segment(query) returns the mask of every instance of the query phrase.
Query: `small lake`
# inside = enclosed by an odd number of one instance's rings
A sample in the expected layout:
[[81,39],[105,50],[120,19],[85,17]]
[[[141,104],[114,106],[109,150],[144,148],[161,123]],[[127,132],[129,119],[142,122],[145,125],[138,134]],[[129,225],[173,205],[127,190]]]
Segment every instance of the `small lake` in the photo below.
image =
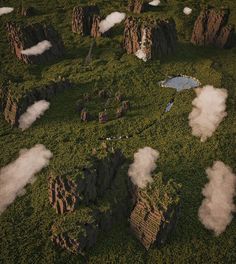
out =
[[180,75],[182,76],[178,76],[168,77],[166,80],[159,82],[160,86],[163,87],[173,88],[177,90],[177,92],[179,92],[183,90],[199,87],[201,84],[196,78],[188,76]]

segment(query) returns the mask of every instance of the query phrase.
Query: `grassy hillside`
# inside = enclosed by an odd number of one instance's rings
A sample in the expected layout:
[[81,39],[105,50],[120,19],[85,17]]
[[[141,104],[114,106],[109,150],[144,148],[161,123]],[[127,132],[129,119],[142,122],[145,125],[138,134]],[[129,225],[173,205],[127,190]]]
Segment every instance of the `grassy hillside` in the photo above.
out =
[[[224,233],[218,237],[214,237],[212,233],[206,230],[198,220],[198,209],[202,200],[201,190],[207,181],[204,168],[212,165],[214,160],[221,160],[236,170],[235,148],[236,128],[236,79],[235,75],[236,65],[236,48],[221,50],[214,48],[204,48],[192,46],[189,40],[194,21],[202,5],[211,4],[218,7],[222,6],[222,1],[218,0],[185,1],[171,0],[152,14],[157,17],[172,16],[176,21],[179,39],[178,49],[175,56],[145,63],[130,55],[126,55],[121,47],[123,23],[114,29],[111,38],[101,38],[96,41],[96,46],[93,51],[93,62],[85,67],[84,62],[92,39],[88,37],[81,37],[71,32],[71,15],[73,7],[78,4],[97,3],[104,14],[108,14],[112,11],[125,11],[126,0],[111,1],[101,0],[88,1],[84,0],[38,0],[34,1],[24,0],[22,4],[35,6],[38,15],[31,17],[21,17],[14,12],[0,17],[0,84],[11,81],[11,88],[17,97],[27,90],[31,90],[48,81],[62,76],[68,78],[75,84],[73,88],[57,95],[52,101],[50,108],[43,117],[24,133],[6,123],[0,112],[0,168],[17,158],[20,149],[33,147],[37,142],[43,144],[55,154],[49,166],[37,175],[37,181],[32,185],[27,186],[27,194],[18,198],[0,217],[0,263],[85,263],[84,258],[70,254],[55,247],[49,239],[52,225],[56,214],[49,204],[47,188],[47,177],[51,170],[64,173],[83,163],[91,153],[92,149],[100,146],[104,138],[112,136],[132,135],[131,138],[109,142],[110,146],[122,149],[126,157],[131,160],[137,149],[146,146],[154,147],[161,153],[157,165],[157,171],[161,171],[166,179],[173,179],[182,185],[181,193],[182,205],[180,218],[176,228],[163,248],[152,248],[147,253],[131,234],[125,218],[109,232],[101,234],[95,247],[88,252],[87,259],[88,263],[171,263],[179,264],[190,263],[236,263],[236,220],[234,219]],[[187,90],[177,94],[175,102],[170,112],[162,116],[165,107],[175,93],[174,89],[163,88],[158,85],[159,81],[172,74],[185,74],[198,78],[203,85],[208,84],[226,88],[229,93],[227,104],[228,115],[211,138],[204,143],[191,135],[191,129],[188,124],[188,116],[192,108],[191,102],[195,96],[194,90]],[[8,20],[27,23],[45,21],[52,24],[62,36],[66,49],[66,55],[60,60],[48,65],[26,65],[18,61],[10,51],[6,35],[5,24]],[[75,109],[76,100],[83,98],[83,94],[88,93],[92,99],[86,106],[94,116],[104,109],[105,102],[94,95],[97,89],[108,90],[113,96],[119,90],[131,104],[131,110],[121,119],[113,119],[105,124],[98,124],[97,118],[87,123],[80,123],[80,116]],[[236,1],[226,0],[223,5],[231,7],[230,21],[236,25]],[[11,0],[7,1],[0,0],[0,6],[12,6],[17,8],[21,1]],[[193,14],[187,18],[182,12],[184,6],[193,7]],[[123,185],[118,186],[118,192],[122,192]]]

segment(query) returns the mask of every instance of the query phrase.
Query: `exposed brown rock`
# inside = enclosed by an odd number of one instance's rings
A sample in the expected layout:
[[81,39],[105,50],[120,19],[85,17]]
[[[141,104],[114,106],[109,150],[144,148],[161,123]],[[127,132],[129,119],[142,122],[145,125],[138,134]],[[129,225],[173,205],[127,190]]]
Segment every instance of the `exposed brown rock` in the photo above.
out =
[[87,110],[86,109],[82,109],[81,114],[81,121],[86,122],[89,120],[89,114]]
[[126,100],[127,101],[122,101],[122,107],[123,111],[128,111],[130,108],[130,102]]
[[116,117],[119,118],[123,116],[124,115],[124,111],[123,107],[119,107],[116,111]]
[[128,17],[125,22],[124,39],[123,45],[128,54],[134,54],[141,49],[146,55],[147,60],[156,58],[160,58],[174,53],[176,49],[177,41],[177,34],[174,20],[172,19],[165,20],[153,19],[149,19],[143,20],[142,18],[134,17]]
[[[97,28],[97,24],[100,18],[99,17],[99,9],[97,6],[93,5],[94,6],[82,6],[74,7],[72,17],[72,31],[79,34],[83,36],[87,36],[93,34],[91,35],[96,36],[97,33],[98,35]],[[93,25],[94,22],[94,27]]]
[[13,125],[17,125],[20,115],[24,113],[30,105],[31,105],[36,101],[43,100],[41,99],[49,100],[59,92],[69,88],[71,87],[71,83],[67,80],[63,80],[63,81],[56,82],[52,82],[47,85],[31,91],[26,94],[19,99],[17,101],[11,94],[11,93],[10,89],[1,89],[4,94],[4,90],[5,92],[5,96],[3,97],[4,101],[2,102],[4,115],[6,121]]
[[[133,187],[133,200],[135,204],[130,216],[130,226],[133,232],[136,237],[142,244],[147,250],[154,244],[160,245],[165,242],[170,231],[172,230],[176,223],[179,211],[179,201],[176,197],[176,192],[172,187],[168,190],[163,190],[164,187],[162,181],[161,184],[156,183],[154,178],[154,182],[150,188],[141,189],[137,187]],[[174,188],[178,189],[177,184]],[[173,193],[171,196],[171,191]],[[170,185],[170,182],[167,184]]]
[[[27,64],[40,64],[47,63],[58,58],[62,57],[64,53],[64,46],[61,38],[55,29],[51,26],[43,25],[38,23],[26,26],[19,26],[14,23],[7,23],[7,32],[12,51],[16,56],[20,60]],[[21,54],[21,51],[29,48],[35,45],[44,40],[50,41],[52,47],[48,50],[43,53],[43,54],[35,56],[31,55],[32,56]]]
[[112,152],[106,151],[106,156],[101,159],[94,157],[92,161],[92,166],[88,168],[82,168],[73,172],[75,175],[79,174],[79,176],[74,180],[71,179],[71,173],[64,175],[60,176],[56,176],[52,174],[49,177],[48,185],[49,199],[51,204],[56,210],[57,214],[63,214],[67,212],[72,212],[81,204],[87,204],[96,200],[98,194],[100,196],[104,195],[104,191],[109,188],[117,172],[118,168],[122,165],[123,161],[123,156],[120,151]]
[[99,123],[102,123],[100,124],[105,123],[108,121],[108,116],[106,112],[104,111],[105,112],[100,112],[99,115]]
[[115,97],[116,101],[121,102],[123,98],[122,94],[119,92],[118,91],[115,95]]
[[29,6],[30,7],[21,7],[20,10],[20,14],[23,16],[27,16],[25,17],[32,16],[35,14],[35,9],[34,8]]
[[147,9],[147,5],[149,5],[143,0],[129,0],[128,5],[128,10],[131,12],[139,14],[142,12],[143,12]]
[[192,34],[191,42],[196,45],[203,46],[207,46],[212,45],[221,48],[228,48],[232,46],[234,30],[234,25],[227,25],[230,13],[228,9],[222,9],[219,11],[213,8],[207,8],[202,10],[195,23],[194,28]]
[[69,251],[72,253],[76,254],[80,253],[83,254],[87,249],[92,247],[95,243],[97,239],[98,231],[97,227],[95,225],[89,224],[79,224],[81,225],[77,225],[77,229],[81,230],[75,239],[66,232],[57,234],[58,235],[52,235],[51,239],[53,243],[60,247]]

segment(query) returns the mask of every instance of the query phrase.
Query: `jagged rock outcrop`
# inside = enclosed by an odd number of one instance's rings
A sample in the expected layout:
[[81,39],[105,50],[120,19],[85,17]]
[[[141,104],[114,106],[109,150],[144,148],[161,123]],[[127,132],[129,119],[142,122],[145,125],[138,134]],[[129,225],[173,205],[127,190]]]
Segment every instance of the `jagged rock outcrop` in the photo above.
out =
[[229,13],[230,15],[229,9],[222,9],[219,11],[213,8],[207,8],[202,10],[200,14],[195,22],[194,27],[192,34],[191,41],[194,45],[207,46],[212,45],[221,48],[228,48],[232,46],[233,42],[233,37],[235,29],[233,25],[228,25]]
[[59,92],[69,88],[73,85],[67,80],[61,80],[56,82],[52,82],[47,85],[40,87],[29,92],[23,95],[22,96],[21,98],[17,99],[11,94],[11,90],[9,89],[1,89],[4,94],[4,90],[6,94],[2,97],[4,101],[2,102],[3,108],[3,113],[6,121],[10,123],[12,125],[17,125],[20,115],[24,113],[30,105],[32,105],[35,101],[44,100],[42,99],[49,100],[55,95]]
[[83,254],[87,249],[93,246],[96,242],[98,234],[98,229],[96,225],[92,224],[81,224],[79,225],[77,224],[76,228],[80,230],[76,236],[76,238],[74,238],[69,234],[67,232],[61,233],[54,235],[52,235],[51,239],[54,244],[75,254],[79,253]]
[[123,45],[125,50],[129,54],[136,54],[137,51],[141,50],[147,60],[156,58],[160,58],[174,53],[176,49],[177,43],[177,34],[174,19],[163,20],[148,18],[143,20],[142,18],[134,17],[128,17],[125,22],[124,39]]
[[68,175],[56,176],[58,175],[50,175],[49,180],[48,190],[49,194],[49,199],[51,204],[55,209],[58,214],[63,214],[67,212],[73,212],[81,204],[88,204],[95,201],[98,196],[102,196],[107,189],[110,188],[111,184],[115,177],[118,169],[122,164],[124,160],[121,151],[117,151],[115,152],[106,152],[106,155],[102,158],[94,157],[91,162],[92,162],[90,167],[83,167],[74,171],[73,170],[73,174],[68,173]]
[[91,35],[95,37],[98,33],[98,25],[100,21],[99,13],[100,13],[99,9],[97,6],[93,5],[94,6],[82,6],[74,7],[72,15],[72,31],[79,34],[83,36],[86,36]]
[[179,201],[178,192],[179,186],[173,182],[168,182],[167,184],[163,184],[162,175],[158,174],[153,177],[154,178],[154,182],[144,189],[140,189],[136,187],[133,187],[133,193],[134,207],[131,213],[130,218],[130,225],[133,232],[136,237],[142,244],[147,250],[151,247],[154,243],[158,245],[162,244],[166,241],[168,234],[173,228],[176,222],[179,210]]
[[149,8],[148,2],[143,0],[129,0],[128,5],[128,9],[129,11],[134,13],[139,14],[148,10]]
[[124,160],[122,153],[119,150],[115,151],[103,148],[98,152],[94,150],[93,156],[90,162],[86,163],[87,168],[76,169],[62,176],[50,175],[48,184],[49,198],[51,204],[56,210],[59,215],[55,219],[55,221],[51,228],[52,235],[51,238],[54,244],[75,254],[84,254],[88,248],[92,247],[96,241],[98,233],[110,229],[113,223],[120,220],[120,216],[127,216],[128,207],[127,202],[128,190],[123,190],[122,194],[117,190],[119,186],[124,184],[123,172],[124,168],[122,167]]
[[[38,23],[26,26],[18,25],[14,23],[7,23],[7,31],[8,37],[11,47],[12,52],[16,55],[17,58],[27,64],[42,64],[50,62],[54,60],[63,56],[64,54],[64,46],[63,42],[61,38],[55,29],[50,24],[49,26],[44,24],[43,25]],[[52,47],[40,55],[34,56],[36,55],[27,55],[21,54],[21,51],[29,48],[36,45],[40,42],[46,40],[47,40],[51,43]]]

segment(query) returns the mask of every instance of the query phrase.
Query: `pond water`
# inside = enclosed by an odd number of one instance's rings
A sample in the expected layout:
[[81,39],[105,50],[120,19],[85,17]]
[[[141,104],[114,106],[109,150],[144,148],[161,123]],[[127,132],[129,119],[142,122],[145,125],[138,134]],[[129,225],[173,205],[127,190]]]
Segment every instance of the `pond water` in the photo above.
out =
[[160,82],[160,86],[164,87],[173,88],[177,90],[178,92],[183,90],[188,89],[199,87],[201,84],[196,78],[188,76],[180,75],[182,76],[177,76],[169,77],[165,80]]

